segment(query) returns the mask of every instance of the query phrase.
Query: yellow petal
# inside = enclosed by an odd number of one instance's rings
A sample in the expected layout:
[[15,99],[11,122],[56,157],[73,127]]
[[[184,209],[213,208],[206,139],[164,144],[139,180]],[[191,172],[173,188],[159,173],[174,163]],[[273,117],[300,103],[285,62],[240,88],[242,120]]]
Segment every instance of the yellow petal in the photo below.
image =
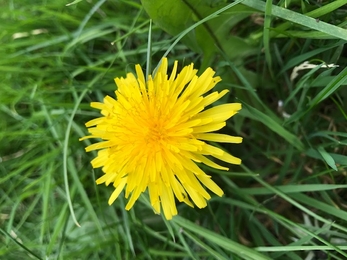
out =
[[218,159],[229,163],[238,165],[241,164],[241,159],[240,159],[229,154],[225,152],[221,155],[213,154],[212,156]]
[[102,142],[97,143],[93,144],[92,144],[86,147],[85,150],[88,152],[94,150],[106,148],[110,147],[111,142],[109,141],[104,141]]
[[193,201],[195,205],[197,205],[198,208],[203,208],[207,206],[207,204],[205,198],[204,198],[191,187],[189,186],[185,186],[185,188],[187,191],[189,195]]
[[158,189],[156,184],[154,183],[150,183],[148,187],[150,199],[150,202],[156,213],[159,214],[160,212],[160,202]]
[[172,219],[172,216],[177,214],[177,211],[174,198],[172,193],[172,189],[169,189],[164,187],[162,188],[161,201],[162,205],[164,214],[167,220],[168,218],[168,220]]
[[224,122],[220,122],[222,123],[213,123],[201,126],[193,127],[193,134],[203,133],[215,131],[219,130],[225,126],[227,124]]
[[91,102],[90,106],[94,108],[99,109],[101,110],[105,108],[105,104],[104,103],[96,102]]
[[206,96],[201,103],[202,104],[206,107],[207,106],[218,100],[223,97],[223,96],[229,92],[229,90],[224,90],[219,93],[218,92],[214,92]]
[[243,138],[241,137],[231,136],[223,134],[213,133],[205,133],[201,134],[198,134],[194,136],[198,139],[209,141],[227,143],[242,143]]
[[203,163],[206,165],[207,165],[213,168],[227,171],[229,170],[229,168],[221,166],[210,160],[204,156],[199,154],[195,154],[193,155]]
[[108,204],[111,205],[118,197],[121,192],[124,188],[127,182],[127,178],[123,178],[119,185],[116,188],[111,195],[108,201]]
[[194,162],[189,159],[182,158],[181,160],[183,161],[183,165],[186,169],[190,171],[196,175],[203,175],[206,173],[198,167]]
[[104,175],[97,179],[96,182],[98,185],[104,183],[110,178],[110,174],[104,174]]
[[[144,76],[143,71],[140,65],[138,64],[136,65],[135,66],[135,70],[138,78],[138,82],[139,80],[142,84],[143,87],[146,81]],[[141,89],[144,90],[146,89]]]
[[209,189],[217,195],[221,197],[224,193],[221,188],[206,175],[198,175],[197,177],[201,182],[202,183]]
[[197,119],[212,118],[214,123],[215,122],[220,122],[225,121],[237,113],[241,108],[241,104],[239,103],[234,103],[230,104],[225,104],[214,107],[202,112],[194,118]]
[[207,144],[204,145],[202,150],[203,154],[213,155],[217,155],[222,156],[224,153],[225,152],[221,149],[211,145]]
[[85,124],[87,128],[88,127],[89,127],[97,125],[103,122],[104,120],[104,118],[97,118],[89,121]]
[[130,198],[130,199],[125,207],[126,210],[130,210],[133,206],[134,204],[141,194],[141,190],[138,188],[136,188],[132,193],[131,197]]

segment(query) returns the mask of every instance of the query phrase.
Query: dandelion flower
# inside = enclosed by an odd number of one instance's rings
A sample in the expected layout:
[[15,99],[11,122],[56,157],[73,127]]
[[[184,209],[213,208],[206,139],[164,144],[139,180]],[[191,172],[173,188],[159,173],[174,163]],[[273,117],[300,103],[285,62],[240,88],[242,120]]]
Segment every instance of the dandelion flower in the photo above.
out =
[[213,158],[232,164],[240,164],[241,160],[220,149],[206,142],[241,143],[243,138],[213,132],[222,128],[226,125],[225,121],[237,113],[241,108],[241,103],[231,103],[219,105],[205,110],[204,109],[225,95],[229,90],[208,93],[222,78],[214,76],[215,72],[211,68],[207,68],[201,75],[197,76],[197,70],[193,68],[193,64],[184,67],[181,72],[177,75],[177,61],[175,61],[170,77],[167,75],[168,60],[164,57],[154,75],[149,75],[147,82],[139,64],[135,66],[137,76],[131,73],[127,74],[126,78],[115,78],[115,82],[118,88],[115,92],[116,99],[106,95],[103,102],[92,102],[91,107],[101,110],[102,117],[94,119],[86,123],[90,135],[79,139],[98,138],[104,140],[86,147],[86,151],[99,150],[97,156],[91,163],[93,168],[101,167],[104,175],[96,180],[97,184],[113,184],[114,190],[108,202],[111,205],[125,188],[125,196],[128,200],[126,210],[130,210],[141,194],[147,190],[153,209],[158,215],[162,210],[166,219],[171,219],[177,212],[175,198],[193,207],[193,203],[201,209],[207,205],[206,201],[211,198],[205,187],[220,197],[223,193],[222,189],[200,167],[201,163],[221,171],[229,169],[216,163]]

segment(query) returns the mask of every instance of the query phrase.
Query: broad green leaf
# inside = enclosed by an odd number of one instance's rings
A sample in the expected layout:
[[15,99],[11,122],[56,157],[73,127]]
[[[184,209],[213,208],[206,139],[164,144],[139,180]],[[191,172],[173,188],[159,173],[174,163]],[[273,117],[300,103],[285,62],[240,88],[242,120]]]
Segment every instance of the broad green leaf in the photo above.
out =
[[[347,156],[333,153],[329,153],[329,154],[335,162],[336,164],[345,165],[343,166],[347,165]],[[310,148],[305,152],[306,155],[316,159],[318,159],[322,160],[322,156],[321,155],[316,149]]]
[[[254,11],[249,7],[241,5],[234,5],[226,11],[212,19],[200,25],[185,36],[183,40],[190,48],[197,52],[204,54],[205,60],[211,58],[214,53],[220,49],[227,54],[230,59],[255,53],[256,49],[250,45],[247,41],[239,37],[230,35],[230,31],[236,24],[250,16]],[[141,0],[142,4],[144,8],[149,15],[158,26],[173,36],[177,36],[189,27],[228,5],[225,1],[199,0],[201,1],[187,0],[182,1],[180,0],[165,1],[155,0]]]
[[325,162],[333,169],[336,171],[337,171],[337,168],[334,160],[330,154],[326,152],[324,148],[320,146],[321,147],[317,147],[319,148],[317,149],[320,154]]

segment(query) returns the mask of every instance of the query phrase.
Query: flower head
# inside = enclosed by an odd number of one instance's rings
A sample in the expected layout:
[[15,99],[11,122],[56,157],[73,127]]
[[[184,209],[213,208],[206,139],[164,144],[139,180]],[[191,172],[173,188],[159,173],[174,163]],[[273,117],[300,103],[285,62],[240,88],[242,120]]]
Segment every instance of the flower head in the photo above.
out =
[[115,82],[118,88],[115,92],[116,99],[106,95],[103,103],[97,102],[92,102],[91,107],[101,110],[102,117],[86,122],[90,135],[83,138],[100,138],[104,141],[87,146],[85,151],[99,150],[97,157],[91,161],[93,168],[101,167],[104,174],[95,183],[108,185],[112,183],[115,189],[107,202],[111,205],[125,188],[125,197],[129,199],[125,209],[129,210],[142,193],[148,190],[151,205],[157,214],[162,210],[166,218],[170,219],[177,214],[175,198],[193,207],[193,203],[200,208],[205,207],[210,196],[204,186],[219,196],[223,195],[221,188],[199,167],[200,163],[221,170],[228,170],[228,168],[218,165],[211,157],[233,164],[240,164],[241,160],[214,146],[210,145],[206,141],[229,143],[242,143],[242,138],[212,132],[222,128],[226,125],[225,121],[237,113],[241,108],[241,103],[231,103],[215,106],[204,111],[205,108],[225,95],[229,90],[207,94],[222,79],[214,76],[215,72],[210,68],[206,69],[200,76],[196,76],[197,70],[193,69],[193,64],[186,66],[177,75],[177,60],[169,78],[167,74],[168,61],[164,58],[153,76],[149,75],[146,81],[140,65],[136,65],[136,75],[129,72],[125,78],[115,78]]

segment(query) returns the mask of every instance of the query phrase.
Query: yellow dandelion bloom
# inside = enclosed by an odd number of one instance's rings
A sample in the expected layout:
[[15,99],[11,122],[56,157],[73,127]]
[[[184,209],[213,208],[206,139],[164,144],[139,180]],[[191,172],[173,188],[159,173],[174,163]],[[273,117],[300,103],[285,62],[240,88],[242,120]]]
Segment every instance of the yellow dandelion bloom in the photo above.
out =
[[154,76],[149,75],[147,82],[139,64],[135,67],[137,76],[131,73],[127,74],[126,78],[115,78],[115,82],[118,88],[115,92],[116,99],[106,95],[103,102],[91,102],[92,107],[101,110],[102,117],[94,119],[86,123],[90,135],[80,139],[93,138],[100,138],[104,140],[86,147],[86,151],[99,150],[97,157],[91,163],[93,168],[101,167],[104,174],[95,183],[108,185],[112,183],[115,189],[107,202],[111,205],[115,201],[124,188],[127,201],[126,210],[131,209],[140,195],[148,189],[150,202],[155,212],[159,214],[162,210],[166,218],[170,219],[177,214],[175,199],[193,207],[193,203],[201,209],[207,205],[206,200],[211,198],[204,186],[219,196],[223,195],[221,188],[199,167],[200,163],[222,170],[229,169],[219,165],[210,157],[232,164],[240,164],[241,160],[214,146],[210,145],[206,141],[229,143],[242,143],[242,138],[212,132],[222,128],[226,125],[225,121],[237,113],[241,108],[241,103],[231,103],[215,106],[204,111],[204,108],[224,96],[229,90],[207,94],[222,79],[214,76],[215,72],[210,68],[206,69],[200,76],[196,75],[197,71],[192,64],[184,67],[181,72],[177,75],[177,61],[175,61],[171,76],[167,76],[168,62],[164,57]]

